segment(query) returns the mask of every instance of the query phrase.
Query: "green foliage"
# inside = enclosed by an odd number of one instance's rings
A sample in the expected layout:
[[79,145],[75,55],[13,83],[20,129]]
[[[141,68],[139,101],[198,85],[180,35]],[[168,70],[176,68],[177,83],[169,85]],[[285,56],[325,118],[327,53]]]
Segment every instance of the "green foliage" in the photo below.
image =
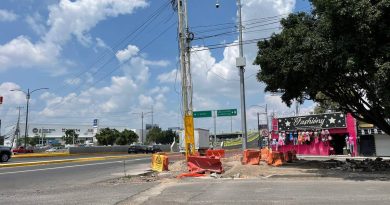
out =
[[65,131],[65,135],[62,138],[62,139],[65,143],[66,144],[73,144],[74,141],[75,143],[78,137],[80,135],[76,133],[75,130],[71,129],[69,129]]
[[164,144],[170,144],[174,141],[178,142],[179,138],[178,134],[172,130],[170,129],[163,131],[163,138],[159,139],[156,143],[161,144],[159,143]]
[[120,132],[118,138],[116,138],[115,143],[118,145],[128,145],[138,141],[138,135],[134,132],[130,130],[125,129],[124,131]]
[[314,109],[314,114],[318,114],[325,113],[328,111],[335,112],[339,111],[339,105],[336,103],[332,101],[324,95],[322,93],[318,93],[316,97],[316,99],[321,99],[321,100],[316,106]]
[[[386,0],[310,0],[314,8],[311,14],[305,13],[291,14],[280,22],[283,28],[281,33],[272,35],[271,39],[258,42],[259,51],[254,64],[260,65],[261,69],[257,75],[258,80],[266,84],[265,91],[274,92],[282,92],[282,99],[289,107],[295,98],[301,103],[308,99],[327,105],[329,100],[334,103],[339,110],[350,113],[360,120],[377,125],[381,129],[390,134],[390,125],[387,120],[390,116],[390,30],[390,1]],[[317,97],[320,92],[325,97]]]
[[147,135],[146,139],[148,143],[167,144],[169,144],[173,142],[173,140],[178,140],[178,136],[174,131],[170,130],[161,130],[161,128],[157,127],[153,127],[149,132]]
[[41,137],[38,135],[36,135],[32,138],[27,138],[30,140],[28,141],[31,146],[37,146],[35,145],[39,144],[40,140]]
[[101,129],[97,135],[96,133],[96,137],[97,139],[99,144],[102,145],[114,145],[114,144],[116,140],[120,135],[120,132],[117,130],[116,129],[104,128],[105,129]]
[[161,128],[157,127],[152,127],[154,128],[150,129],[146,137],[147,144],[148,143],[157,143],[158,139],[162,138],[163,136],[163,134]]

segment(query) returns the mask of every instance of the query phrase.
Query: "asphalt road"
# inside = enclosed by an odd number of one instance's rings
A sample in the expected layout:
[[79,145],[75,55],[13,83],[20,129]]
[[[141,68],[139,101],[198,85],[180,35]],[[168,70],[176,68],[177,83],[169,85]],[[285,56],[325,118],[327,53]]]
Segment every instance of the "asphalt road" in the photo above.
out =
[[102,183],[107,180],[124,176],[124,170],[126,170],[126,174],[135,174],[143,172],[150,168],[150,157],[143,157],[139,158],[131,158],[125,160],[125,167],[122,159],[115,159],[77,163],[71,163],[53,164],[38,166],[17,167],[11,168],[0,168],[0,204],[102,204],[115,204],[115,203],[151,187],[154,183],[134,184],[127,184],[111,185]]
[[85,158],[96,157],[113,156],[111,155],[118,156],[132,156],[128,154],[114,154],[116,153],[108,155],[109,154],[93,154],[87,155],[89,154],[77,155],[64,156],[46,157],[40,157],[22,158],[12,158],[6,163],[13,163],[30,162],[40,161],[55,160],[68,159]]
[[330,204],[351,205],[384,204],[390,204],[390,182],[386,181],[356,181],[327,178],[319,178],[317,179],[246,179],[234,180],[198,179],[200,180],[189,179],[176,183],[162,183],[151,189],[146,193],[138,195],[121,204],[167,205],[176,204],[219,204],[223,205],[230,204],[281,204],[304,205],[321,204],[326,205]]

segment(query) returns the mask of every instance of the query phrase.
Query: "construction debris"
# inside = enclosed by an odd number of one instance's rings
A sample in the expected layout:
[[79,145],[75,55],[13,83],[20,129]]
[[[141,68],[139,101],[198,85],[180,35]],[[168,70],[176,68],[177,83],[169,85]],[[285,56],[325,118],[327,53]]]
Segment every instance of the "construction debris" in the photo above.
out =
[[328,160],[323,163],[322,164],[322,168],[327,169],[333,169],[346,171],[361,172],[361,171],[365,172],[386,171],[390,171],[390,160],[384,160],[381,158],[376,158],[375,160],[369,159],[365,159],[361,161],[352,159],[346,159],[346,161],[330,160]]

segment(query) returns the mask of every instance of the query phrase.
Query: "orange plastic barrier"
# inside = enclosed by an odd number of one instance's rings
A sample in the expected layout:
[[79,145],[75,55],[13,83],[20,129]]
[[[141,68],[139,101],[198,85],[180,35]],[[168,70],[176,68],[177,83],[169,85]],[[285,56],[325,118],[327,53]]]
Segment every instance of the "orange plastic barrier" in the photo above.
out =
[[269,152],[268,153],[268,157],[267,155],[266,161],[268,165],[272,165],[274,161],[273,154],[273,152],[271,151]]
[[283,165],[284,160],[284,156],[283,153],[279,152],[274,152],[273,151],[272,156],[273,161],[272,166],[279,166]]
[[260,159],[261,155],[260,150],[244,150],[243,155],[242,164],[257,165],[259,165],[260,161]]
[[183,173],[179,175],[175,178],[181,179],[179,178],[188,177],[200,177],[205,176],[205,174],[193,173]]
[[151,167],[153,171],[157,171],[159,172],[166,171],[168,170],[168,166],[169,162],[168,157],[165,153],[161,153],[157,154],[153,154],[152,157],[151,163]]
[[221,173],[223,172],[222,164],[220,158],[215,158],[204,156],[189,156],[188,159],[187,164],[189,172],[200,173],[210,172]]
[[261,156],[260,160],[263,161],[267,161],[269,153],[270,152],[268,148],[264,148],[262,149],[261,150]]
[[217,150],[207,150],[206,152],[206,156],[213,157],[221,158],[225,157],[225,150],[221,149]]

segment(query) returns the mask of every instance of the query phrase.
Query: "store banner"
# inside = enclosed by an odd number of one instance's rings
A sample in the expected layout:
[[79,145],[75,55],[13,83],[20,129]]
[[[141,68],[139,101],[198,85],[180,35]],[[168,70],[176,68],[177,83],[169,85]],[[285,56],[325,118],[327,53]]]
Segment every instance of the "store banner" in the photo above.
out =
[[278,121],[278,130],[281,131],[286,131],[304,129],[325,129],[342,128],[346,128],[346,115],[342,113],[330,113],[328,114],[314,115],[300,116],[284,118],[279,118]]

